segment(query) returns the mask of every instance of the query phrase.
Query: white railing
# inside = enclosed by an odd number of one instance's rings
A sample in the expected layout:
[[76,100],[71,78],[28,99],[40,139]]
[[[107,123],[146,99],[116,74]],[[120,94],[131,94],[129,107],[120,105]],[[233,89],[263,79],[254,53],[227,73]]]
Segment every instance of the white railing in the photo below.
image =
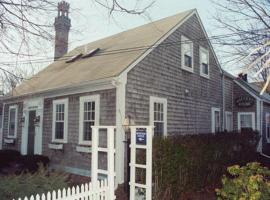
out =
[[29,199],[28,197],[22,198],[17,199],[20,200],[86,200],[110,200],[109,195],[109,188],[107,180],[102,180],[98,182],[97,186],[95,186],[91,183],[87,184],[83,184],[80,186],[78,186],[61,190],[50,192],[49,193],[40,195],[41,194],[34,195],[36,196],[32,195]]

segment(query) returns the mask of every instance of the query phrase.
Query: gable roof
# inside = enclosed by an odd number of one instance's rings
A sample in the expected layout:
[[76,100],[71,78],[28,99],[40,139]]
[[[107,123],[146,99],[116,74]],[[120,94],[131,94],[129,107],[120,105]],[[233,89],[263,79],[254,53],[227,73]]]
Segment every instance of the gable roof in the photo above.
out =
[[[25,81],[13,90],[13,96],[18,96],[42,92],[43,91],[51,90],[61,88],[72,87],[73,85],[84,84],[93,81],[117,76],[147,51],[149,46],[153,46],[163,37],[175,27],[183,21],[193,15],[195,10],[189,10],[173,16],[169,17],[126,31],[111,36],[76,48],[35,75],[30,79]],[[90,51],[99,48],[101,49],[95,54],[97,55],[87,58],[80,58],[74,62],[66,63],[66,60],[75,55],[88,53],[86,50]],[[135,47],[143,47],[141,48],[129,49]]]
[[241,87],[246,90],[249,94],[255,97],[265,101],[269,103],[270,103],[270,96],[269,94],[265,92],[261,95],[260,94],[262,88],[261,88],[257,85],[253,83],[250,83],[245,81],[240,78],[236,77],[224,70],[223,71],[224,75],[231,79]]

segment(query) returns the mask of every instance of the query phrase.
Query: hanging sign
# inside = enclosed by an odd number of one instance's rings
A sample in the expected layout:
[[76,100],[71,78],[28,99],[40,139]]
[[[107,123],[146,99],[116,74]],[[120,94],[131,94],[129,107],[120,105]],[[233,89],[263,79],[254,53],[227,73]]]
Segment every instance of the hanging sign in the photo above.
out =
[[141,145],[146,145],[147,141],[146,136],[146,128],[137,128],[136,131],[136,144]]
[[249,96],[241,96],[237,98],[236,97],[235,102],[236,106],[241,107],[250,107],[254,105],[254,103],[255,103],[253,98]]

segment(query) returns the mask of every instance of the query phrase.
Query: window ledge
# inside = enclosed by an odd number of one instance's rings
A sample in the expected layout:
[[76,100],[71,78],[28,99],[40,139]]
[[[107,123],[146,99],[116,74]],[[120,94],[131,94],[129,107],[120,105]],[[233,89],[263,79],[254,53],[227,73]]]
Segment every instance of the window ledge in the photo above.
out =
[[191,68],[184,66],[183,66],[180,68],[188,72],[193,73],[194,73],[194,71],[193,67]]
[[91,146],[76,146],[76,150],[77,152],[86,153],[91,153],[92,151],[92,150]]
[[9,144],[14,144],[15,143],[15,139],[13,138],[4,138],[4,143]]
[[51,149],[60,150],[64,149],[63,148],[63,144],[53,144],[49,143],[48,147]]
[[202,73],[200,73],[200,76],[207,79],[210,79],[210,76]]

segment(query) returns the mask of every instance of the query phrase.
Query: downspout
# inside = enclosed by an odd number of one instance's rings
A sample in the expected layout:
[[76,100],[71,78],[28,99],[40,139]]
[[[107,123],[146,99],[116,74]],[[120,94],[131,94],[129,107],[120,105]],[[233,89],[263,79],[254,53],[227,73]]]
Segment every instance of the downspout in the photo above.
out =
[[4,130],[4,117],[5,103],[3,103],[2,114],[2,123],[1,121],[2,125],[1,130],[0,145],[0,150],[3,149],[3,140],[4,136],[3,138],[4,134],[3,132]]
[[222,78],[221,81],[222,79],[222,117],[223,115],[222,124],[222,131],[224,131],[225,125],[225,94],[224,89],[225,85],[224,87],[225,82],[224,79],[224,75],[223,70],[221,74]]

